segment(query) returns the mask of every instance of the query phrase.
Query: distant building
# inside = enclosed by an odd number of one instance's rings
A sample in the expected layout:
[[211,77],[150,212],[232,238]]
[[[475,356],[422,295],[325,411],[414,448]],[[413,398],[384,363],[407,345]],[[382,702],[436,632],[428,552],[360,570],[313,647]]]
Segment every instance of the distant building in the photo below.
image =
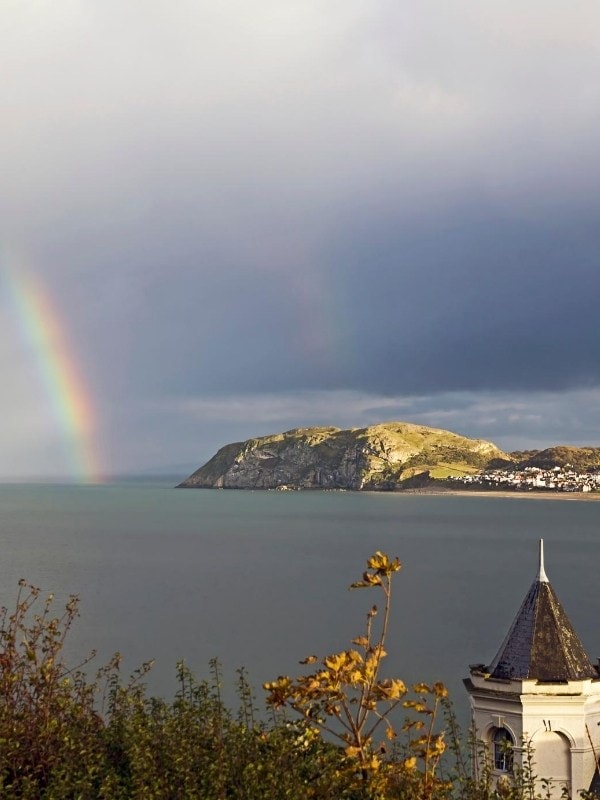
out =
[[536,792],[547,795],[542,779],[551,779],[550,798],[561,798],[565,789],[573,799],[583,790],[589,790],[597,772],[596,755],[600,755],[600,676],[596,667],[592,664],[549,582],[544,569],[543,541],[540,541],[540,561],[538,574],[527,594],[496,656],[488,667],[482,664],[470,666],[470,677],[464,681],[470,697],[473,721],[477,739],[484,744],[493,779],[500,789],[520,768],[527,774],[528,753],[536,778]]

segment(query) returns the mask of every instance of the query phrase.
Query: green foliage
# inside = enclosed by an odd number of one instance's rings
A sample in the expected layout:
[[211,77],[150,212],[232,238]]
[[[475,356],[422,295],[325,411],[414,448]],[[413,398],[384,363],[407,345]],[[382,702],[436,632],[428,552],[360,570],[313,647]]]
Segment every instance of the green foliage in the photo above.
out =
[[352,777],[339,767],[344,755],[317,734],[314,727],[275,715],[271,721],[259,720],[245,672],[240,669],[238,678],[239,710],[234,716],[221,700],[221,678],[218,662],[211,662],[211,679],[198,682],[183,662],[177,665],[178,688],[172,702],[147,695],[143,679],[152,664],[146,664],[125,683],[120,679],[118,654],[89,681],[81,667],[69,669],[62,657],[64,643],[78,612],[77,598],[71,596],[62,615],[53,616],[53,596],[42,600],[39,590],[21,583],[14,612],[0,611],[0,797],[4,800],[198,800],[266,800],[318,798],[354,798]]
[[88,684],[81,670],[67,668],[61,660],[61,652],[67,635],[77,614],[77,599],[71,596],[61,617],[52,617],[52,595],[41,603],[38,589],[28,586],[21,580],[15,610],[10,615],[4,607],[0,613],[0,785],[3,797],[70,797],[65,788],[68,784],[75,796],[92,797],[98,786],[99,766],[102,760],[102,719],[95,709],[94,684]]

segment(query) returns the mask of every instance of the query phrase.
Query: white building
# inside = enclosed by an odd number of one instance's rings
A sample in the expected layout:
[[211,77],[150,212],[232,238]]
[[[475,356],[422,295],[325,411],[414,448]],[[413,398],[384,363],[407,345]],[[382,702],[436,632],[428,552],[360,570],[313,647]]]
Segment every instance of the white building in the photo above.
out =
[[551,779],[551,798],[560,798],[564,788],[574,798],[598,782],[596,756],[600,756],[600,676],[597,668],[593,666],[546,576],[543,558],[543,542],[540,540],[540,562],[538,574],[527,594],[500,649],[490,665],[472,665],[465,685],[469,694],[476,737],[485,745],[494,782],[512,780],[519,768],[528,773],[528,757],[536,780],[536,790],[546,796],[542,779]]

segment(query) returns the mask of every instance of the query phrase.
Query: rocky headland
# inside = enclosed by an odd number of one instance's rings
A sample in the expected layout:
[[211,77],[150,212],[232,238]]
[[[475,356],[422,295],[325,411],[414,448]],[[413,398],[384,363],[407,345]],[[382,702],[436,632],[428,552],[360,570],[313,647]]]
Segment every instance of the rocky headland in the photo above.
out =
[[225,445],[208,462],[180,484],[179,488],[272,489],[336,489],[372,491],[391,491],[418,487],[442,480],[451,475],[475,473],[486,468],[497,468],[514,463],[513,458],[488,441],[468,438],[448,431],[404,422],[390,422],[361,428],[343,430],[335,427],[300,428],[277,434]]

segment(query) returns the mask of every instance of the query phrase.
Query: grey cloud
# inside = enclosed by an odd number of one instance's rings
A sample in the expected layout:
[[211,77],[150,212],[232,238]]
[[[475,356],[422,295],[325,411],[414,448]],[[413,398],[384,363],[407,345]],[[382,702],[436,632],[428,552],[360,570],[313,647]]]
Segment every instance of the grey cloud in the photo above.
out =
[[307,425],[335,425],[341,427],[358,427],[391,420],[403,420],[450,430],[470,437],[491,440],[506,451],[531,448],[541,449],[556,444],[590,445],[599,440],[600,430],[595,409],[600,401],[600,391],[596,389],[538,393],[500,392],[449,392],[433,395],[401,396],[384,396],[354,391],[323,391],[276,394],[223,395],[215,397],[173,398],[140,407],[141,428],[152,427],[159,431],[180,431],[174,438],[177,446],[164,433],[159,433],[164,463],[187,463],[190,470],[209,459],[217,449],[227,443]]
[[[299,0],[218,3],[107,0],[47,7],[23,3],[2,6],[1,101],[8,114],[0,133],[2,239],[27,256],[53,296],[103,421],[112,462],[150,462],[175,445],[186,448],[193,417],[167,423],[150,413],[135,418],[143,402],[166,403],[168,397],[283,396],[324,391],[374,395],[382,412],[396,401],[403,416],[429,413],[405,397],[454,397],[446,418],[437,406],[431,417],[467,423],[473,404],[461,415],[456,404],[461,393],[568,392],[600,384],[595,305],[598,292],[598,131],[600,50],[595,37],[600,11],[592,0],[560,3],[415,3]],[[500,415],[495,430],[545,435],[533,416]],[[15,377],[15,393],[1,402],[4,415],[22,406],[23,383]],[[247,431],[255,413],[247,407],[248,423],[231,421],[231,431]],[[18,375],[17,359],[9,357],[5,373]],[[364,421],[367,412],[349,403],[350,410]],[[564,429],[575,431],[575,423],[564,417]]]

